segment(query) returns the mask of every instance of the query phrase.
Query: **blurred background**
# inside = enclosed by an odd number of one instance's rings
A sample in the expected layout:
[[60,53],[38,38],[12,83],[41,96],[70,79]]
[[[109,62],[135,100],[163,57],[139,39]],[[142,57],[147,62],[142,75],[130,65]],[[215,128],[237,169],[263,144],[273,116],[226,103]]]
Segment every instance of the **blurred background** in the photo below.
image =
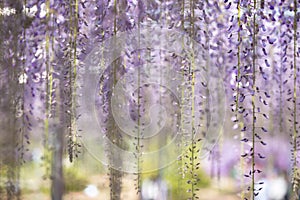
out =
[[134,200],[196,199],[209,200],[276,200],[299,199],[298,191],[300,178],[299,163],[299,69],[300,61],[299,32],[300,0],[226,0],[222,1],[170,0],[68,0],[0,0],[0,199],[49,200],[127,199]]

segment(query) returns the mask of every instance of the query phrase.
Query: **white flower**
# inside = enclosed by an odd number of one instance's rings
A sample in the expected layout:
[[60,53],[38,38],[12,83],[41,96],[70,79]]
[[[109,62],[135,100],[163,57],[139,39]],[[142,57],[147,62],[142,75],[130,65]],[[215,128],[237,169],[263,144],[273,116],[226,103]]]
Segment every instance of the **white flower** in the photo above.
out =
[[42,3],[40,7],[40,12],[39,16],[40,18],[44,18],[46,15],[47,14],[46,7],[45,3]]
[[60,14],[60,15],[57,16],[56,22],[59,24],[64,22],[65,20],[64,16]]
[[16,14],[16,10],[13,8],[7,7],[3,7],[5,8],[0,8],[0,17],[1,15],[4,16],[9,16],[15,14]]
[[19,80],[19,84],[26,84],[27,82],[28,77],[26,73],[24,73],[20,75],[18,79]]
[[23,7],[25,8],[23,8],[23,12],[29,17],[33,18],[36,14],[38,10],[38,9],[36,5],[35,5],[30,8]]

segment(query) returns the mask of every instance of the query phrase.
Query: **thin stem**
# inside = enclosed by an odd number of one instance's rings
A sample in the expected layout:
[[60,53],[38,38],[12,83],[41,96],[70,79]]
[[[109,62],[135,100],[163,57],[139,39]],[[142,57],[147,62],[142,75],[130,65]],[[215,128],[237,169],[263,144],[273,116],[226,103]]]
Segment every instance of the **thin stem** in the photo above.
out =
[[[25,120],[25,94],[26,76],[25,78],[26,70],[26,49],[26,27],[24,23],[23,30],[23,37],[22,56],[22,71],[23,81],[22,79],[23,84],[22,91],[21,90],[22,100],[22,110],[23,114],[22,119],[22,125],[21,142],[21,156],[22,162],[24,159],[24,149],[25,145],[24,141],[25,131],[26,130],[25,125],[26,127]],[[27,1],[28,0],[25,0],[24,3],[24,8],[25,6],[24,12],[25,18],[27,13],[26,9]]]
[[[71,85],[72,91],[71,97],[72,95],[72,100],[71,123],[71,128],[72,130],[74,126],[75,128],[76,118],[76,91],[77,71],[77,38],[78,32],[77,34],[78,28],[78,4],[78,0],[75,0],[75,9],[74,13],[75,17],[74,21],[73,38],[73,67],[72,65],[73,71],[70,73],[73,74]],[[77,143],[76,132],[73,132],[76,130],[73,130],[72,137],[72,141],[75,149],[73,149],[75,153],[75,157],[77,157]]]
[[[282,104],[283,98],[283,82],[282,78],[283,68],[284,67],[283,62],[283,52],[282,41],[280,38],[280,59],[279,82],[279,129],[280,133],[283,133],[283,102]],[[280,23],[279,32],[280,36],[282,33],[282,24],[281,26],[282,21],[281,19]],[[281,14],[282,10],[282,6],[280,6],[279,11]]]
[[46,103],[46,108],[44,124],[45,141],[44,142],[44,159],[45,163],[46,171],[45,177],[48,178],[50,175],[50,165],[49,167],[51,160],[51,152],[49,144],[49,121],[51,109],[52,95],[52,73],[50,57],[50,36],[49,31],[50,11],[50,0],[47,0],[46,3],[46,45],[45,47],[46,55],[46,100],[45,105]]
[[[256,107],[255,102],[256,84],[256,47],[257,43],[256,38],[256,25],[257,27],[256,20],[256,13],[253,13],[253,36],[252,40],[253,44],[253,56],[252,60],[253,72],[253,82],[252,86],[253,94],[251,104],[252,102],[252,142],[253,140],[252,149],[252,167],[251,165],[252,171],[251,170],[252,177],[252,187],[251,185],[252,200],[256,199],[255,198],[255,126],[256,116],[255,111]],[[256,9],[256,0],[254,0],[254,9]]]
[[[194,147],[196,146],[195,139],[195,95],[195,62],[193,48],[194,48],[192,45],[192,56],[191,60],[192,70],[191,69],[192,77],[191,83],[192,93],[191,97],[192,99],[192,120],[191,124],[192,128],[192,137],[191,141],[192,145],[191,160],[191,171],[192,177],[191,188],[192,198],[190,199],[194,200],[195,198],[195,186],[194,188],[195,182],[194,172],[195,170],[195,149]],[[190,0],[191,18],[191,40],[193,40],[194,36],[194,19],[195,15],[194,8],[194,0]],[[192,43],[193,46],[193,41],[191,41]]]
[[[141,143],[140,136],[141,138],[140,127],[140,104],[141,104],[140,100],[141,90],[140,86],[141,78],[141,70],[139,65],[138,68],[138,77],[137,83],[138,88],[137,93],[138,91],[137,98],[137,115],[138,113],[137,122],[137,168],[138,172],[137,185],[138,192],[140,191],[141,183],[141,161]],[[138,19],[138,58],[138,63],[140,64],[141,57],[140,48],[140,17]],[[140,14],[138,15],[140,16]]]
[[[294,31],[293,42],[294,42],[293,49],[293,72],[294,78],[293,76],[294,81],[293,83],[294,87],[293,94],[293,137],[293,163],[294,173],[298,172],[297,171],[296,168],[297,170],[297,62],[296,64],[297,58],[297,0],[294,0],[294,20],[293,27]],[[294,190],[296,189],[294,186]]]
[[[180,129],[181,133],[180,144],[180,149],[183,154],[184,138],[183,128],[184,116],[184,111],[183,107],[184,103],[184,98],[185,94],[184,87],[181,87],[181,101],[180,114],[181,118],[180,119]],[[178,177],[177,184],[177,189],[179,193],[179,199],[182,199],[180,188],[182,184],[182,180],[184,176],[183,156],[181,155],[179,159],[178,160],[178,171],[181,176]],[[182,4],[181,11],[182,13],[181,26],[183,33],[185,29],[184,25],[185,19],[185,0],[182,0]],[[182,84],[183,84],[185,80],[184,81],[185,72],[184,74],[184,70],[183,66],[181,70],[182,80]],[[184,45],[184,40],[182,40],[182,49],[184,49],[185,43]]]
[[[241,40],[242,40],[240,32],[241,22],[241,9],[240,0],[239,0],[237,5],[238,11],[238,48],[237,56],[238,60],[237,68],[236,85],[236,119],[238,118],[238,114],[239,102],[240,86],[239,82],[241,78]],[[244,199],[245,195],[244,188],[244,182],[243,175],[245,166],[244,165],[244,158],[240,156],[241,179],[241,199]],[[239,128],[244,127],[244,122],[243,124],[242,119],[239,119]],[[244,153],[244,143],[241,143],[240,148],[242,153],[243,151]],[[242,140],[244,137],[244,132],[241,131],[240,134],[240,139]]]

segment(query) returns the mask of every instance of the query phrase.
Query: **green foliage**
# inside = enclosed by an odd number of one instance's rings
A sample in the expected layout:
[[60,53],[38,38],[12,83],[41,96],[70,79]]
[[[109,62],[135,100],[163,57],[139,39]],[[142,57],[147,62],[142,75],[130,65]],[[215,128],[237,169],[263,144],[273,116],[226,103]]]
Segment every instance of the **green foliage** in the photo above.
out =
[[87,177],[83,175],[80,171],[80,170],[75,167],[64,168],[65,191],[67,192],[74,191],[80,191],[84,189],[88,183],[88,181]]
[[[164,182],[165,180],[168,186],[169,194],[168,198],[170,199],[177,200],[188,199],[190,195],[190,193],[186,192],[190,189],[190,185],[186,184],[184,179],[178,174],[176,173],[177,174],[171,173],[177,171],[177,167],[178,167],[174,162],[173,164],[165,168],[160,172],[162,175]],[[197,185],[201,192],[201,188],[206,188],[210,186],[211,182],[210,178],[205,172],[205,171],[200,168],[200,169],[196,170],[195,172],[198,176],[200,180]],[[142,180],[149,179],[158,176],[159,172],[155,171],[156,172],[142,174]]]

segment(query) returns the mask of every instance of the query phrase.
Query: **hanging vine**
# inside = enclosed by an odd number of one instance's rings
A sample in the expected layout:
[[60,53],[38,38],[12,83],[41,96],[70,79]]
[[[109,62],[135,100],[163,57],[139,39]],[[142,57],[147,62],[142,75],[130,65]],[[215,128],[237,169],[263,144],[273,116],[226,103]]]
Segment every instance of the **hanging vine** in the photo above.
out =
[[298,70],[297,65],[297,43],[298,35],[297,28],[298,28],[297,24],[298,20],[297,17],[298,13],[297,12],[298,8],[297,6],[298,4],[297,0],[294,0],[293,9],[294,13],[293,22],[293,111],[292,115],[293,119],[292,140],[293,150],[292,154],[293,166],[293,181],[292,179],[293,187],[293,192],[298,193],[299,183],[298,161],[297,158],[298,143],[297,141],[298,137],[298,133],[297,124],[298,124],[297,119],[297,74]]

